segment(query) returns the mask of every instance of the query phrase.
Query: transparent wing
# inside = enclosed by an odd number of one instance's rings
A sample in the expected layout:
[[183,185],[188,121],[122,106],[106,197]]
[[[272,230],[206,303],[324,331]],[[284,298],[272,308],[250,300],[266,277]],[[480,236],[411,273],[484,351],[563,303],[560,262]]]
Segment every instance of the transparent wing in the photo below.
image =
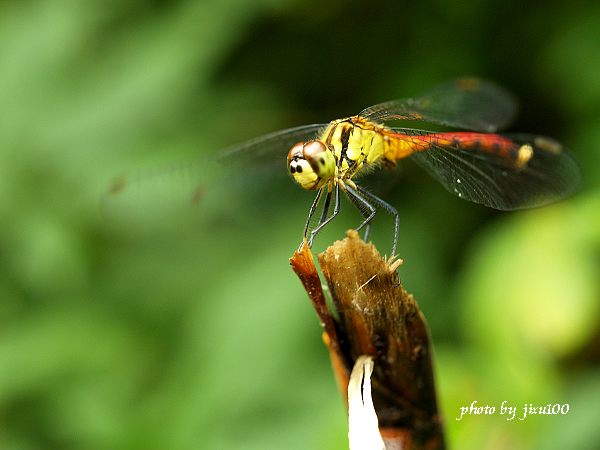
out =
[[[210,201],[212,191],[240,187],[241,192],[250,189],[264,179],[271,180],[279,174],[286,175],[286,157],[291,146],[297,142],[312,139],[325,124],[313,124],[291,128],[268,134],[222,150],[215,155],[206,155],[194,161],[189,161],[172,166],[143,171],[119,177],[110,184],[102,199],[102,210],[110,216],[120,216],[124,214],[137,213],[159,216],[179,209],[184,211],[194,205],[204,205]],[[237,186],[242,184],[246,187]]]
[[[581,182],[579,167],[568,150],[552,139],[535,135],[514,134],[502,136],[511,140],[515,146],[511,150],[513,154],[518,154],[519,149],[526,144],[530,145],[533,152],[526,164],[520,167],[512,160],[481,148],[468,148],[456,143],[450,143],[443,145],[431,142],[428,149],[413,153],[410,157],[445,187],[448,191],[461,198],[500,210],[512,210],[540,206],[559,200],[572,194],[577,190]],[[424,135],[429,132],[417,130],[397,129],[403,133]]]
[[282,130],[261,136],[223,150],[218,154],[217,159],[224,164],[246,163],[255,164],[275,163],[286,160],[288,152],[293,145],[301,141],[307,141],[316,137],[319,131],[325,128],[328,124],[310,124]]
[[365,119],[377,122],[383,122],[393,120],[415,120],[476,131],[493,132],[506,127],[513,119],[517,111],[517,104],[512,95],[505,90],[491,82],[472,78],[462,78],[439,86],[420,97],[388,101],[364,109],[359,115]]

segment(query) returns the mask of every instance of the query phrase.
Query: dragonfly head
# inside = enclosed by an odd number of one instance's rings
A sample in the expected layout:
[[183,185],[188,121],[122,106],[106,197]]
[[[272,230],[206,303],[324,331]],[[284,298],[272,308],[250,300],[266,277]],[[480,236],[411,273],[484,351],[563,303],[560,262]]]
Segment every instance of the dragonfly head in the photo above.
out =
[[313,140],[305,143],[300,142],[294,145],[289,152],[287,158],[288,170],[295,182],[305,189],[312,190],[322,188],[335,174],[336,164],[335,159],[333,154],[322,141],[317,140]]

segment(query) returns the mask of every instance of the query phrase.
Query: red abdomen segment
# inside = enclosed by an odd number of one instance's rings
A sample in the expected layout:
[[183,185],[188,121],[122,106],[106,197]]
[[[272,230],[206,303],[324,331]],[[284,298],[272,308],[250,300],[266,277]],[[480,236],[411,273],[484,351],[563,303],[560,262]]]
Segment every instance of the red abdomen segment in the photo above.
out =
[[403,132],[389,132],[388,151],[385,156],[393,161],[409,156],[414,153],[427,151],[434,147],[450,150],[459,150],[481,152],[490,156],[495,156],[512,163],[518,167],[526,164],[532,155],[532,146],[521,145],[506,137],[496,134],[469,132],[452,132],[428,133],[415,130],[407,130]]

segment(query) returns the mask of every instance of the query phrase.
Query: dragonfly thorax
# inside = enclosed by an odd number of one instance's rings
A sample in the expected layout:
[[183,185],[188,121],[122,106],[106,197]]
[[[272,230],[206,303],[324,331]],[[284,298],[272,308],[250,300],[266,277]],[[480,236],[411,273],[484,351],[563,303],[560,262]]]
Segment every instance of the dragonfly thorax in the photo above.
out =
[[312,140],[307,142],[295,144],[289,152],[287,160],[288,166],[288,170],[295,182],[305,189],[310,190],[319,189],[325,185],[335,176],[336,170],[336,161],[333,154],[322,141],[316,140]]

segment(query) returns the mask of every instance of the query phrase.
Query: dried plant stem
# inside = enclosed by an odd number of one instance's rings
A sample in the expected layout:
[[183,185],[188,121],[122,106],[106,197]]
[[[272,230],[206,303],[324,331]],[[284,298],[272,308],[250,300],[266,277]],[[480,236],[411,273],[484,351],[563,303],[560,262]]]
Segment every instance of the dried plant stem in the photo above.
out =
[[345,396],[349,376],[356,359],[362,355],[371,355],[374,359],[374,371],[371,379],[373,400],[379,421],[379,427],[387,449],[401,448],[405,450],[428,449],[444,449],[443,430],[438,412],[432,366],[432,357],[429,333],[425,320],[412,295],[407,293],[399,281],[397,270],[401,260],[384,260],[372,244],[365,244],[354,231],[349,231],[346,239],[336,242],[319,256],[319,262],[331,294],[334,311],[329,311],[310,249],[305,246],[291,258],[292,267],[301,280],[317,312],[324,330],[324,339],[329,349],[337,380]]

